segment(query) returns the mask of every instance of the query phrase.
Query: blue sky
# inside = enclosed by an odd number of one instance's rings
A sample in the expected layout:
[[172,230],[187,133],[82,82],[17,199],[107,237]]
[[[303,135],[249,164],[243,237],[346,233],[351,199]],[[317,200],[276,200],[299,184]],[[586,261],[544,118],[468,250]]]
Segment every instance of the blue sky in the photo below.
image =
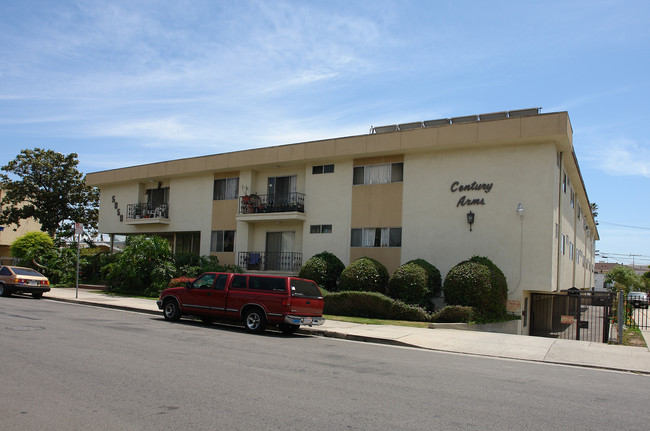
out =
[[542,106],[542,112],[569,111],[574,133],[574,145],[590,200],[599,205],[599,250],[613,262],[636,262],[650,265],[650,139],[648,134],[650,89],[650,1],[349,1],[70,1],[0,0],[0,164],[4,165],[23,149],[37,147],[78,154],[83,173],[159,161],[319,139],[368,133],[372,126]]

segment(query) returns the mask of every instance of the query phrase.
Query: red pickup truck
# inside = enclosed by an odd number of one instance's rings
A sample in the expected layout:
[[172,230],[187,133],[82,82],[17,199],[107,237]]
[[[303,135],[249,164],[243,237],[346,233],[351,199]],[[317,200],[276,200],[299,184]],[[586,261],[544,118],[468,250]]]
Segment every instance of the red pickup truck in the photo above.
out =
[[263,332],[268,324],[278,325],[283,333],[290,334],[296,331],[300,325],[323,325],[322,311],[324,303],[322,293],[314,281],[294,277],[227,273],[210,273],[201,275],[192,282],[188,282],[185,287],[168,288],[161,292],[157,305],[161,309],[166,320],[173,321],[180,319],[182,315],[194,315],[206,320],[220,319],[242,321],[248,331],[256,333]]

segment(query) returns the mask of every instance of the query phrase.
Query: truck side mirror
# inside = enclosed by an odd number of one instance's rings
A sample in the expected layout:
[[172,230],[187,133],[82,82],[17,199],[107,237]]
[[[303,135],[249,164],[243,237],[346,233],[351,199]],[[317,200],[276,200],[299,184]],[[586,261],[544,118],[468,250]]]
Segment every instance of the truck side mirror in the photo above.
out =
[[192,288],[192,282],[188,281],[185,283],[185,287],[189,289]]

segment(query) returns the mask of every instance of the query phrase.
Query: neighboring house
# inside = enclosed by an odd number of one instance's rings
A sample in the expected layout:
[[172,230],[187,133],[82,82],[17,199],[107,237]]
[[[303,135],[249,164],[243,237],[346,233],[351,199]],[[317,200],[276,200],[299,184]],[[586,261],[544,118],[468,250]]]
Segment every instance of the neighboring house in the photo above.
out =
[[275,271],[295,274],[306,259],[322,251],[332,252],[347,264],[362,256],[376,258],[391,271],[411,259],[422,258],[437,266],[444,277],[451,267],[474,255],[487,256],[505,272],[509,287],[509,310],[519,313],[527,308],[531,291],[553,292],[574,287],[590,290],[594,283],[594,246],[598,233],[572,144],[572,129],[567,112],[540,114],[538,108],[372,128],[369,134],[182,159],[87,174],[87,184],[101,188],[99,231],[113,235],[156,234],[169,238],[176,252],[183,251],[217,256],[222,263],[237,264],[250,271]]
[[[604,281],[606,275],[612,268],[622,264],[616,263],[602,262],[596,262],[595,267],[594,281],[595,279],[594,288],[595,291],[605,291],[609,290]],[[642,275],[650,270],[648,266],[644,265],[623,265],[633,269],[637,275]]]
[[[29,232],[40,231],[42,226],[35,219],[29,219],[21,221],[20,226],[13,225],[0,225],[0,264],[13,264],[14,260],[10,252],[11,244],[18,238]],[[1,187],[0,190],[0,200],[1,202],[4,192]],[[0,205],[0,211],[3,209]]]

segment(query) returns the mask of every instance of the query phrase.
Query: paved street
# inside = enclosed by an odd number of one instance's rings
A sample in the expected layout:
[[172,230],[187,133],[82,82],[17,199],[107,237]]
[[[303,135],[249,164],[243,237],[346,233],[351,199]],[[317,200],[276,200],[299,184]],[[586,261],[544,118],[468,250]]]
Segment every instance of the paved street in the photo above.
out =
[[650,376],[444,353],[307,336],[284,337],[272,332],[262,336],[247,335],[242,328],[186,322],[171,324],[158,316],[19,297],[0,300],[0,360],[3,365],[0,413],[3,430],[45,429],[54,430],[303,429],[561,429],[646,429],[647,395],[650,391]]

